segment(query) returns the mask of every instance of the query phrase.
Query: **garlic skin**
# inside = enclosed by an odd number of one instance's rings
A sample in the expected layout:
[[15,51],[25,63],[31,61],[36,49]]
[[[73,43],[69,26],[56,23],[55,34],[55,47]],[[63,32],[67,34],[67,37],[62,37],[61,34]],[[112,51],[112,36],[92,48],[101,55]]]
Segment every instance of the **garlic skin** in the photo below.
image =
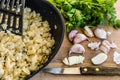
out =
[[100,50],[106,54],[108,54],[110,50],[110,47],[106,47],[103,45],[101,45],[100,48]]
[[89,44],[88,42],[88,47],[92,50],[99,50],[99,45],[100,47],[101,42],[90,42]]
[[113,49],[118,48],[116,44],[113,42],[111,44],[111,48]]
[[103,40],[102,43],[101,47],[100,45],[100,50],[107,54],[108,54],[111,48],[114,49],[118,47],[116,45],[113,41],[112,43],[107,40]]
[[69,52],[69,56],[71,53],[85,53],[85,48],[80,44],[74,44],[71,48]]
[[84,33],[89,37],[93,37],[94,36],[93,31],[88,27],[90,26],[85,26],[84,29]]
[[63,59],[63,63],[66,65],[71,66],[77,64],[83,63],[83,62],[85,58],[86,57],[80,56],[70,56],[72,57],[65,58]]
[[103,39],[107,39],[107,32],[102,28],[97,28],[94,32],[95,36],[98,38]]
[[101,44],[100,50],[107,54],[108,54],[111,48],[111,45],[109,41],[105,40],[102,41],[102,46]]
[[78,33],[77,35],[76,33],[74,40],[74,44],[80,43],[88,39],[84,34]]
[[69,33],[68,37],[70,41],[74,41],[73,40],[75,36],[78,32],[77,30],[73,30]]
[[103,45],[106,47],[111,47],[111,43],[107,40],[103,40],[102,42],[102,46]]
[[107,34],[107,36],[110,36],[112,33],[108,31]]
[[103,63],[107,60],[108,56],[107,55],[103,53],[99,53],[99,54],[91,59],[92,63],[95,65],[99,65]]
[[120,64],[120,53],[119,53],[115,51],[113,54],[113,60],[116,64]]

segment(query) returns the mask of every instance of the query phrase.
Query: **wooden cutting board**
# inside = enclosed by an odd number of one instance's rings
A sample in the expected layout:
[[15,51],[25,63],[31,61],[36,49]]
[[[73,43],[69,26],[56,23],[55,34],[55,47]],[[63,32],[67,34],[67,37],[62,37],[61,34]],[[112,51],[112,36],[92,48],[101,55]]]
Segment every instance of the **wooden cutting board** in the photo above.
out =
[[[73,75],[55,75],[47,73],[45,73],[41,71],[42,72],[40,72],[30,79],[31,80],[120,80],[120,76],[89,76]],[[66,34],[62,45],[61,48],[55,57],[52,61],[47,67],[67,67],[69,66],[65,66],[62,62],[62,61],[64,58],[64,57],[68,56],[68,52],[70,48],[73,45],[68,41],[67,36]],[[114,41],[115,41],[115,42],[117,45],[119,49],[111,50],[109,54],[108,53],[108,58],[106,62],[103,64],[99,66],[107,66],[111,67],[109,66],[114,67],[112,66],[116,67],[120,67],[120,65],[116,65],[113,61],[113,52],[116,51],[120,52],[120,29],[118,30],[114,30],[113,28],[109,27],[107,27],[106,30],[111,32],[112,34],[110,35],[108,39]],[[92,51],[88,48],[87,47],[88,41],[84,41],[86,42],[81,43],[85,46],[86,52],[84,56],[85,56],[85,60],[83,64],[81,64],[73,66],[72,67],[88,66],[93,66],[93,65],[90,60],[92,57],[98,54],[98,52]],[[119,19],[120,19],[120,0],[117,0],[117,3],[115,5],[116,11],[117,9],[117,14],[116,14]],[[96,41],[97,40],[98,42],[98,39],[93,38],[89,39],[92,41]]]

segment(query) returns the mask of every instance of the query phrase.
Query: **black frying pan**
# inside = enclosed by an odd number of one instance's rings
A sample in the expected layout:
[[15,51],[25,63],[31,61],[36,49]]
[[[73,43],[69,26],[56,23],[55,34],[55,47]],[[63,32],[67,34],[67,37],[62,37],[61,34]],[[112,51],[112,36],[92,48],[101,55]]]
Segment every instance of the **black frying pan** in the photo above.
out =
[[[51,33],[55,40],[55,44],[53,50],[52,49],[52,54],[50,56],[48,60],[44,65],[43,63],[43,66],[39,68],[39,70],[33,72],[28,76],[24,79],[28,79],[33,76],[44,68],[54,57],[57,53],[63,41],[64,37],[65,27],[64,29],[65,25],[64,27],[64,22],[63,18],[57,9],[51,4],[47,1],[45,0],[26,0],[26,7],[30,7],[31,9],[37,11],[35,12],[40,13],[43,19],[43,20],[47,20],[49,22],[51,29]],[[57,27],[57,29],[54,28],[55,24]]]

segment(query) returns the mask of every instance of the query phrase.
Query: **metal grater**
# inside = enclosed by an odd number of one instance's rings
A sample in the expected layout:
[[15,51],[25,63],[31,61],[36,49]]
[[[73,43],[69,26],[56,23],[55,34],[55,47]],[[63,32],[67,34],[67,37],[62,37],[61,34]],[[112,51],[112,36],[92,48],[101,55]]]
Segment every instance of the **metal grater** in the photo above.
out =
[[23,15],[25,3],[25,0],[0,0],[0,30],[3,31],[7,32],[7,30],[8,30],[15,34],[22,35],[23,31]]

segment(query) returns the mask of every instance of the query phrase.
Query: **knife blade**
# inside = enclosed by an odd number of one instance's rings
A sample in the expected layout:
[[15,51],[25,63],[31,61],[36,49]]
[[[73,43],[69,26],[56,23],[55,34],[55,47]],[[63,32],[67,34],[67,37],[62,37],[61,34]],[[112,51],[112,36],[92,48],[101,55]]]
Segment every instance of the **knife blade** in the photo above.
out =
[[46,72],[54,74],[75,74],[88,75],[107,75],[105,76],[110,75],[120,75],[120,68],[118,67],[100,67],[94,66],[96,67],[92,66],[94,67],[81,67],[67,68],[44,68],[43,71]]

